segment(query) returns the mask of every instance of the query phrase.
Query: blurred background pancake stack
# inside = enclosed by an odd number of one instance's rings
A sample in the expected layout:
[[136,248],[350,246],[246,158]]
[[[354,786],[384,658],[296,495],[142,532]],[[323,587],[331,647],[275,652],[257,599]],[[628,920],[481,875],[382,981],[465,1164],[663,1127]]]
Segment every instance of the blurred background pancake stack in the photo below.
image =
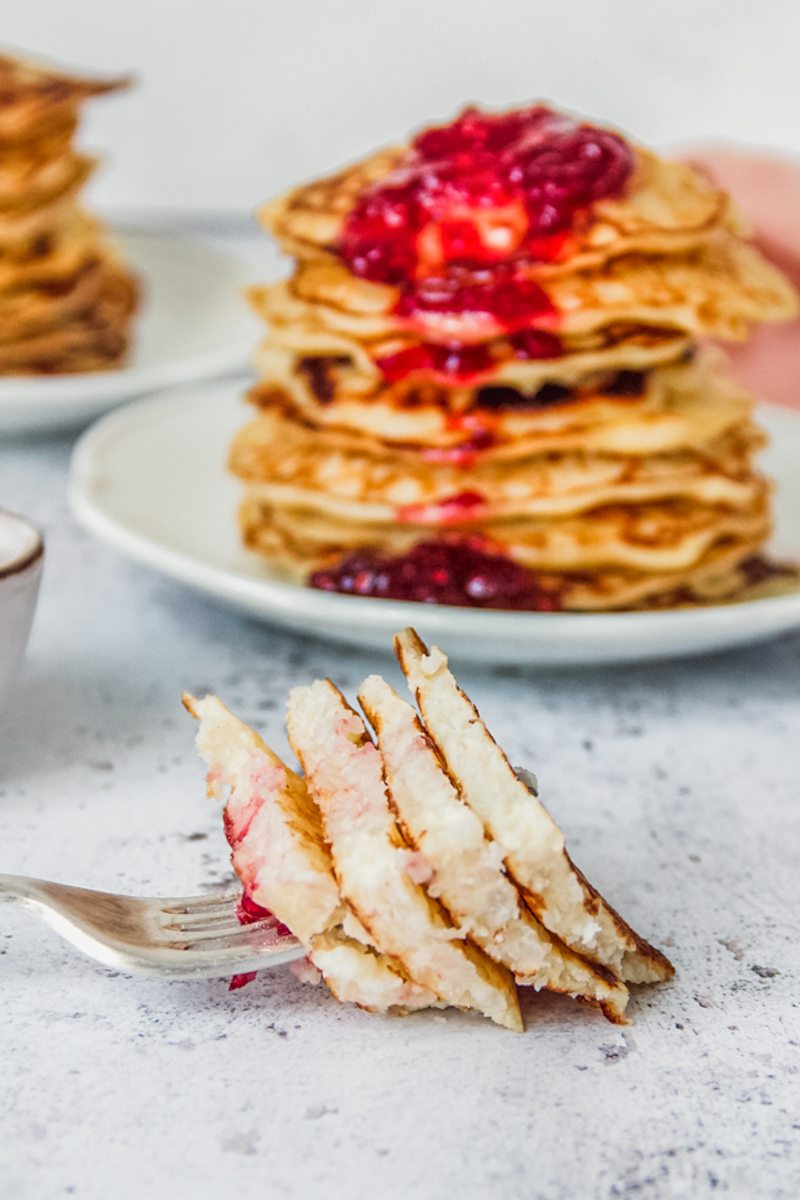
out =
[[76,150],[73,143],[83,100],[127,87],[127,80],[90,80],[73,77],[20,59],[0,55],[0,375],[56,374],[102,370],[118,366],[126,355],[137,292],[134,280],[98,221],[83,211],[80,193],[96,167],[96,160]]
[[743,339],[755,322],[788,319],[797,311],[794,290],[748,241],[730,199],[689,165],[663,160],[610,132],[538,106],[502,115],[468,110],[454,122],[283,197],[262,209],[262,222],[296,263],[290,279],[252,291],[253,304],[270,326],[258,358],[261,380],[249,395],[258,415],[236,436],[230,464],[246,488],[240,519],[244,542],[275,564],[321,588],[358,594],[502,608],[594,610],[702,603],[795,587],[795,575],[768,562],[761,551],[771,529],[769,488],[753,461],[763,442],[748,395],[726,375],[722,354],[709,339]]

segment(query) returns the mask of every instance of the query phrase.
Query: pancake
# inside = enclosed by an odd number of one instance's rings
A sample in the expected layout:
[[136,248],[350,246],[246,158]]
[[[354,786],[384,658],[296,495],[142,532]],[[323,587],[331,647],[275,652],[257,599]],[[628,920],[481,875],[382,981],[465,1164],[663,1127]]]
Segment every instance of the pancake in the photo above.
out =
[[486,832],[503,850],[506,868],[532,910],[549,931],[576,952],[610,970],[622,981],[634,983],[664,981],[675,973],[665,956],[639,936],[589,883],[570,858],[562,832],[540,801],[537,793],[518,777],[504,752],[494,740],[475,707],[448,669],[448,659],[437,646],[429,650],[412,628],[395,635],[395,653],[418,706],[429,738],[464,802],[480,819]]
[[17,339],[0,341],[0,375],[61,374],[110,369],[121,364],[126,357],[130,341],[130,318],[136,307],[138,291],[135,279],[123,268],[109,265],[103,271],[99,289],[91,306],[85,311],[67,320],[62,319],[51,326]]
[[117,272],[116,257],[110,249],[98,245],[95,255],[72,276],[65,279],[41,280],[31,285],[8,289],[0,294],[0,344],[17,340],[58,326],[89,311],[100,302],[109,279]]
[[78,156],[69,180],[57,191],[41,203],[0,210],[0,252],[27,244],[42,236],[49,236],[52,230],[78,213],[77,197],[89,179],[96,166],[96,160],[83,156]]
[[317,360],[324,369],[323,392],[315,397],[325,403],[339,392],[373,397],[379,392],[416,390],[423,384],[439,384],[439,390],[458,398],[479,384],[496,383],[531,391],[548,382],[572,383],[603,370],[645,370],[681,358],[691,341],[678,331],[620,323],[571,340],[560,353],[537,359],[520,359],[505,336],[487,342],[487,363],[463,380],[430,370],[410,371],[407,377],[393,381],[384,374],[379,363],[420,346],[419,339],[395,334],[385,339],[362,341],[341,332],[334,333],[304,318],[286,322],[282,320],[272,323],[269,337],[263,341],[256,355],[256,365],[263,377],[288,384],[309,358]]
[[81,210],[80,193],[97,165],[97,160],[76,150],[73,143],[82,101],[127,86],[127,79],[87,80],[24,60],[0,55],[0,375],[62,374],[111,369],[124,361],[130,339],[129,328],[138,293],[136,282],[122,263],[114,246],[106,238],[101,223]]
[[[565,243],[558,263],[543,264],[539,269],[548,274],[602,264],[612,257],[633,253],[680,253],[696,249],[712,231],[724,227],[740,233],[743,221],[727,195],[715,188],[702,173],[684,163],[664,160],[642,148],[636,146],[634,176],[624,197],[603,199],[593,206],[590,218],[579,224]],[[368,159],[330,176],[295,189],[260,208],[259,219],[284,251],[300,259],[314,258],[338,244],[347,217],[365,188],[382,180],[399,166],[406,150],[402,147],[379,152]]]
[[59,155],[0,155],[0,210],[30,209],[46,202],[49,198],[62,194],[75,178],[83,172],[85,163],[93,161],[78,154],[70,147],[66,147]]
[[370,1011],[407,1011],[440,1004],[434,993],[407,979],[394,962],[376,952],[367,942],[348,935],[344,928],[354,924],[341,899],[323,833],[319,812],[308,794],[303,780],[281,762],[256,732],[234,717],[214,695],[198,699],[184,694],[184,707],[200,721],[196,743],[208,769],[208,793],[213,799],[225,798],[224,826],[232,851],[232,863],[249,902],[271,913],[294,933],[305,949],[310,963],[319,970],[334,996]]
[[360,719],[330,681],[320,681],[290,690],[286,724],[290,745],[303,767],[308,792],[319,810],[340,893],[379,951],[398,962],[409,977],[448,1004],[468,1010],[474,1009],[511,1030],[522,1031],[522,1021],[513,978],[508,970],[487,957],[475,944],[463,937],[442,908],[413,877],[409,852],[397,828],[386,787],[381,757]]
[[47,235],[8,249],[6,253],[0,253],[0,292],[50,281],[59,281],[71,277],[96,255],[100,228],[98,223],[82,212],[75,212]]
[[[732,602],[798,590],[800,579],[797,570],[790,566],[778,576],[753,584],[745,568],[749,562],[762,562],[761,549],[769,530],[765,524],[754,537],[722,538],[691,567],[676,571],[636,570],[608,567],[573,572],[536,570],[535,581],[556,603],[547,605],[546,611],[605,612],[635,609],[691,607]],[[291,582],[305,583],[313,571],[324,571],[365,550],[374,557],[372,547],[355,538],[345,547],[332,531],[327,539],[309,536],[309,525],[301,528],[268,513],[267,518],[244,502],[241,522],[247,546],[264,556],[278,576]],[[481,547],[513,561],[513,546],[494,536],[480,539]],[[404,543],[398,538],[388,553],[405,553],[413,545],[410,538]]]
[[87,99],[122,89],[130,85],[130,78],[92,79],[69,74],[29,59],[0,55],[0,151],[11,145],[16,145],[66,127],[74,127],[78,107]]
[[431,461],[456,461],[468,468],[474,461],[580,448],[592,452],[643,455],[706,445],[737,424],[748,420],[753,403],[749,395],[722,371],[719,353],[706,352],[689,361],[679,362],[632,377],[629,373],[590,373],[577,383],[527,395],[512,389],[510,394],[480,387],[448,389],[436,384],[400,384],[378,388],[371,397],[348,393],[334,372],[325,374],[332,391],[324,403],[309,382],[311,372],[305,367],[276,387],[265,381],[250,391],[249,399],[259,409],[285,408],[310,425],[326,431],[354,432],[385,444],[429,450]]
[[[378,444],[306,426],[278,409],[267,410],[237,435],[231,450],[230,467],[248,486],[250,496],[277,506],[315,510],[347,521],[423,523],[450,528],[458,524],[461,512],[470,522],[527,516],[565,516],[612,504],[637,504],[679,498],[736,508],[747,508],[756,500],[761,486],[751,469],[752,454],[764,441],[756,426],[743,426],[705,447],[702,454],[686,452],[633,458],[576,451],[472,461],[467,471],[461,466],[426,460],[418,452],[382,449]],[[470,502],[465,507],[457,502],[465,496]]]
[[464,802],[442,765],[440,757],[414,711],[380,676],[373,675],[362,683],[357,698],[375,732],[388,789],[398,824],[408,844],[422,855],[432,872],[427,891],[441,900],[460,929],[468,933],[490,958],[511,970],[517,983],[566,993],[600,1006],[611,1021],[623,1022],[628,990],[608,972],[591,965],[554,938],[529,910],[503,868],[501,848],[487,837],[480,821]]
[[756,486],[754,503],[745,510],[700,504],[684,499],[645,503],[630,507],[614,504],[560,519],[520,518],[446,525],[355,521],[328,515],[324,510],[270,504],[248,489],[240,510],[240,525],[246,546],[303,576],[335,564],[362,548],[377,556],[401,556],[421,542],[442,541],[474,545],[537,572],[580,573],[609,569],[673,575],[693,569],[716,544],[731,540],[741,543],[750,554],[754,543],[767,537],[771,529],[767,487],[762,483]]
[[[545,288],[553,306],[530,318],[530,328],[557,334],[567,348],[571,339],[621,324],[677,330],[691,337],[743,338],[754,322],[789,319],[798,311],[795,290],[752,246],[726,233],[721,233],[694,254],[684,257],[626,256],[609,261],[595,271],[574,272],[548,280]],[[482,344],[504,332],[487,312],[428,312],[404,319],[395,312],[399,294],[397,288],[357,278],[337,258],[327,257],[299,264],[289,280],[263,289],[255,296],[256,308],[265,319],[287,322],[311,316],[328,330],[363,340],[387,339],[397,332],[411,331],[432,343]]]

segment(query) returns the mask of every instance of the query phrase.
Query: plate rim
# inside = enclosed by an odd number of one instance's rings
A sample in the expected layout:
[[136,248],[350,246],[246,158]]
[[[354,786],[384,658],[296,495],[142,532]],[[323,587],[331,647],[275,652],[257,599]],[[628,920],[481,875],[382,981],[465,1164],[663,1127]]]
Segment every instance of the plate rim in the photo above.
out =
[[[658,633],[684,624],[694,640],[712,632],[718,637],[741,624],[741,613],[746,610],[754,642],[761,626],[800,624],[800,593],[693,609],[597,613],[543,613],[476,609],[328,593],[268,575],[258,578],[212,563],[132,528],[103,509],[94,487],[95,464],[105,442],[129,422],[149,418],[150,413],[164,407],[199,403],[196,384],[184,384],[129,402],[102,416],[80,436],[73,451],[69,469],[68,501],[78,522],[130,560],[263,619],[319,619],[322,605],[332,634],[357,624],[370,630],[397,629],[409,624],[423,624],[430,633],[450,632],[465,638],[477,634],[490,638],[502,631],[503,641],[531,632],[569,638],[571,652],[610,636],[616,641],[630,633],[656,640]],[[206,392],[227,391],[232,382],[216,379],[198,385]],[[800,411],[769,406],[797,424],[800,431]],[[655,648],[642,647],[641,660],[655,657]],[[680,658],[680,648],[666,656]],[[688,646],[684,653],[701,653]]]

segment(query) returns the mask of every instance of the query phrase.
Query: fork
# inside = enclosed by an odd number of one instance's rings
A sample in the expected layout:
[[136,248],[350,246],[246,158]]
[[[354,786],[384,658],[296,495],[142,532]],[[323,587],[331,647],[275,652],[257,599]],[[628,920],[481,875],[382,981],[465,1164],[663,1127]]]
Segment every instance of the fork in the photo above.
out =
[[[183,898],[147,898],[96,891],[23,876],[0,874],[0,899],[17,900],[37,911],[44,921],[76,947],[99,962],[124,972],[153,976],[189,979],[210,978],[241,974],[291,962],[303,957],[305,952],[300,943],[271,917],[241,925],[237,913],[242,888]],[[534,773],[516,766],[516,775],[534,795],[538,795],[538,782]]]
[[265,918],[242,926],[237,917],[237,906],[241,899],[241,888],[182,898],[147,898],[96,891],[22,876],[0,874],[0,899],[16,900],[36,910],[43,920],[77,948],[102,963],[123,972],[180,979],[224,977],[276,966],[301,958],[306,953],[298,941],[280,928],[275,918]]

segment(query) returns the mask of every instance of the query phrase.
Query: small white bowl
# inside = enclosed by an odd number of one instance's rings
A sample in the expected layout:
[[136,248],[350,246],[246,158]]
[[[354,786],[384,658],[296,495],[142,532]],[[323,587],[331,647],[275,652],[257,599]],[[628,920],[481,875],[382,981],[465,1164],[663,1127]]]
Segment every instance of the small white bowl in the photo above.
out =
[[0,701],[5,696],[21,664],[30,631],[38,595],[43,563],[44,546],[41,534],[30,522],[15,514],[0,509]]

